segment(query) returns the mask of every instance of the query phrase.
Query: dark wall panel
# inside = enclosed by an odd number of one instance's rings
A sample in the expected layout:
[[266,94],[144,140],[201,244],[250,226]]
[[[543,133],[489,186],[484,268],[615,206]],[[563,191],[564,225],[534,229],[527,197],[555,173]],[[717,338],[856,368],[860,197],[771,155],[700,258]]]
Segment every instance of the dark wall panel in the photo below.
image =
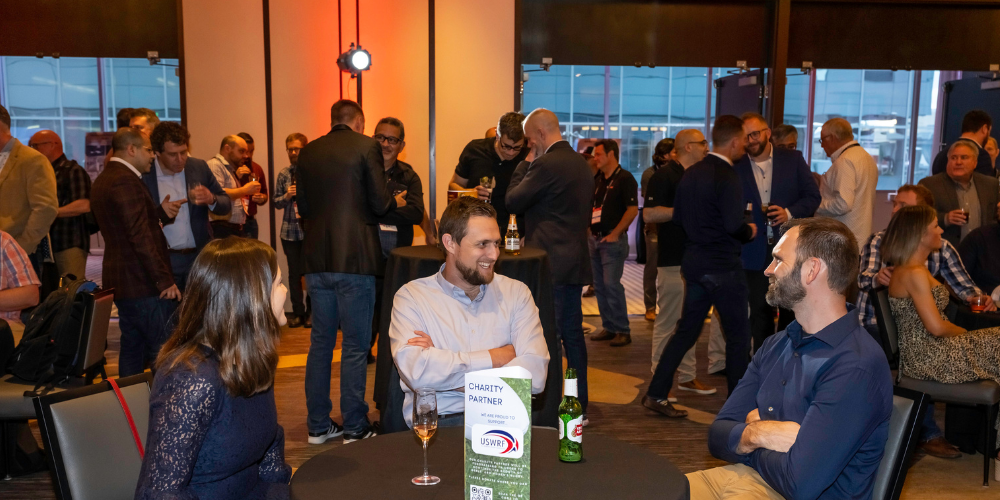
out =
[[996,5],[903,5],[886,3],[804,2],[792,1],[788,67],[799,67],[803,61],[811,61],[816,68],[916,69],[931,70],[989,70],[989,63],[1000,63],[1000,37],[996,33],[1000,26],[1000,8]]
[[33,56],[40,52],[47,56],[57,52],[66,57],[145,57],[148,50],[156,50],[162,58],[177,58],[179,54],[177,0],[0,0],[0,55],[13,56]]
[[522,0],[521,33],[523,64],[532,65],[540,63],[543,57],[553,57],[553,64],[614,65],[653,64],[659,66],[735,66],[737,60],[747,60],[749,67],[759,67],[763,62],[767,16],[763,2],[719,2],[715,1],[658,3],[642,2],[595,2],[539,0]]

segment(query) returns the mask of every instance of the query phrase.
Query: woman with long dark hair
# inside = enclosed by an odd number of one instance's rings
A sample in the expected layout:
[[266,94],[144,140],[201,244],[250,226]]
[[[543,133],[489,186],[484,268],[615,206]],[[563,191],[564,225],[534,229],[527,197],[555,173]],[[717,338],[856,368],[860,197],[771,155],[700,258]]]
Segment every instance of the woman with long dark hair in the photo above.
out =
[[1000,327],[968,331],[948,321],[944,313],[949,300],[948,288],[931,275],[926,265],[929,254],[942,248],[942,233],[935,210],[926,204],[901,208],[893,217],[887,229],[882,246],[883,260],[895,266],[888,289],[891,309],[897,324],[900,352],[899,369],[902,374],[912,378],[950,383],[961,383],[984,379],[1000,382]]
[[236,499],[287,498],[291,470],[284,460],[284,430],[278,425],[273,386],[278,360],[277,348],[281,326],[286,322],[283,312],[286,293],[273,249],[257,240],[231,237],[208,243],[191,268],[176,330],[164,345],[157,359],[150,404],[150,418],[146,449],[136,494],[136,499]]

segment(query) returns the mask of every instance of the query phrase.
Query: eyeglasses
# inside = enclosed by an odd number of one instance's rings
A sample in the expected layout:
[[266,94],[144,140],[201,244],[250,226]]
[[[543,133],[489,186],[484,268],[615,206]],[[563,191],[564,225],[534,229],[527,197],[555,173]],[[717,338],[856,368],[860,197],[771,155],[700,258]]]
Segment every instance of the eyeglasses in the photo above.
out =
[[695,144],[705,146],[709,145],[707,139],[704,140],[700,141],[692,141],[684,145],[686,146],[688,144]]
[[154,150],[150,147],[144,147],[145,150],[150,154],[154,154]]
[[289,153],[297,153],[301,152],[302,148],[286,148],[286,151]]
[[388,142],[389,144],[394,146],[399,144],[403,141],[400,138],[392,136],[388,136],[381,134],[377,134],[372,137],[380,143],[384,142]]
[[498,137],[497,142],[501,150],[512,153],[516,152],[520,152],[524,147],[523,143],[519,146],[509,146],[501,141]]
[[753,141],[759,140],[761,133],[770,129],[766,127],[764,129],[758,130],[747,134],[747,138],[750,140],[755,140]]
[[827,134],[829,135],[822,135],[820,136],[819,141],[822,145],[823,142],[830,140],[833,137],[832,134]]
[[775,144],[774,146],[779,149],[794,150],[796,149],[796,145],[794,144]]

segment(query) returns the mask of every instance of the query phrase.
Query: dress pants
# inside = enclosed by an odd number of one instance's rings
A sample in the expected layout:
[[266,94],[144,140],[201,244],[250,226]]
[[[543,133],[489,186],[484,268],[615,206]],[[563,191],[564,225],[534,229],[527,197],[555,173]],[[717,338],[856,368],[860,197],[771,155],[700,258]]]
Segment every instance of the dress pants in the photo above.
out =
[[645,233],[646,260],[644,265],[643,276],[644,303],[646,312],[655,312],[658,304],[657,300],[658,288],[657,280],[658,270],[658,237],[657,232],[654,230]]
[[690,498],[695,499],[718,500],[739,499],[784,500],[782,496],[766,483],[756,470],[744,464],[734,464],[686,474],[690,487]]
[[315,306],[305,377],[306,404],[308,413],[307,424],[309,432],[322,432],[328,430],[332,402],[330,397],[331,365],[339,327],[343,332],[340,385],[340,408],[343,416],[345,432],[355,434],[363,432],[370,426],[367,416],[369,407],[365,399],[367,372],[367,355],[370,347],[371,329],[375,295],[375,276],[340,273],[312,273],[306,275],[306,281]]
[[578,380],[578,396],[584,413],[586,413],[588,404],[587,365],[587,354],[582,325],[582,302],[581,291],[582,285],[553,285],[553,295],[557,330],[562,343],[568,367],[576,369]]
[[243,236],[249,238],[254,239],[258,239],[259,233],[259,229],[258,224],[255,217],[248,216],[244,224],[243,229]]
[[214,239],[222,239],[231,236],[243,237],[243,230],[242,226],[224,221],[211,221],[210,225],[213,233]]
[[675,334],[668,343],[658,364],[647,393],[650,398],[661,400],[666,399],[673,384],[673,378],[683,357],[696,343],[704,324],[704,320],[713,304],[719,314],[726,339],[726,358],[728,389],[730,394],[744,374],[749,362],[749,322],[747,318],[747,291],[745,273],[741,270],[696,276],[686,276],[686,289],[681,317]]
[[191,268],[199,252],[182,253],[176,252],[169,252],[171,268],[175,283],[183,294],[185,290],[188,277]]
[[119,376],[123,377],[142,373],[147,366],[152,366],[162,345],[172,333],[177,320],[175,313],[179,305],[178,301],[153,296],[134,299],[114,299],[119,315],[119,326],[121,331],[119,365]]
[[73,247],[55,253],[53,257],[58,270],[59,276],[63,276],[70,273],[78,279],[86,279],[86,268],[88,251],[78,247]]
[[588,236],[588,242],[592,265],[595,292],[602,323],[605,330],[616,333],[630,334],[630,329],[627,313],[627,305],[624,287],[621,282],[625,261],[628,257],[629,247],[627,235],[623,234],[614,242],[600,242],[598,238],[592,236]]
[[280,239],[281,243],[286,259],[288,267],[288,287],[294,315],[301,319],[307,318],[308,300],[303,301],[303,289],[302,282],[304,267],[303,242]]
[[[655,373],[656,367],[666,346],[676,331],[677,323],[681,316],[684,293],[684,281],[679,266],[659,267],[656,275],[659,310],[653,331],[651,372]],[[718,315],[713,315],[708,350],[709,374],[725,369],[725,341],[718,325]],[[690,382],[696,378],[696,366],[695,347],[691,347],[685,354],[678,368],[678,383]]]

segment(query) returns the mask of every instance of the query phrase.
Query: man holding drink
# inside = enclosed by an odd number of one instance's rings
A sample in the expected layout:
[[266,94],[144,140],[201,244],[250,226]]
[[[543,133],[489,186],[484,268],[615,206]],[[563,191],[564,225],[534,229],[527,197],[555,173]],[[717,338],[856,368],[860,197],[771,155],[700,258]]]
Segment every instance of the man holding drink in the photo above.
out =
[[958,246],[959,242],[973,230],[981,226],[997,220],[997,206],[1000,196],[1000,185],[996,178],[975,172],[979,152],[967,141],[957,141],[948,149],[948,160],[946,171],[923,179],[918,183],[929,189],[934,199],[934,206],[938,214],[938,222],[944,231],[942,237],[954,246]]

